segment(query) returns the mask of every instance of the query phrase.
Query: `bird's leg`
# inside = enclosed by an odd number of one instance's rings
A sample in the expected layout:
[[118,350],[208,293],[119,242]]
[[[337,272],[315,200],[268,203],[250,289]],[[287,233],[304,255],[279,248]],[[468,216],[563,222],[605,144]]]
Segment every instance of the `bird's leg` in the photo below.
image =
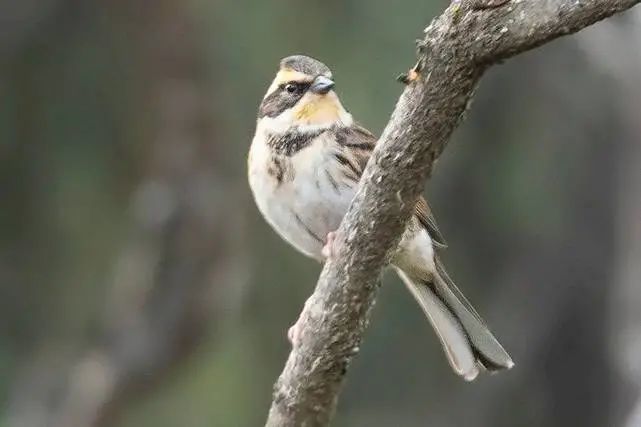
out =
[[307,308],[309,304],[309,297],[305,302],[303,309],[296,322],[288,329],[287,336],[290,343],[295,348],[299,344],[302,331],[301,322],[302,324],[302,314]]
[[337,231],[333,231],[328,233],[326,238],[326,242],[321,251],[321,253],[326,259],[330,259],[334,257],[336,253],[335,243],[337,238]]

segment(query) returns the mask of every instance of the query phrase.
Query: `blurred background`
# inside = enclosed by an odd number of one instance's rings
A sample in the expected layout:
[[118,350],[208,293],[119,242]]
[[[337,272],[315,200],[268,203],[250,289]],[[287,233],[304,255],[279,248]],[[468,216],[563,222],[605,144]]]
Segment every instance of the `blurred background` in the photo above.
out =
[[[259,216],[246,183],[246,155],[253,132],[257,106],[276,70],[280,58],[296,52],[313,55],[332,67],[342,99],[361,122],[377,133],[382,130],[402,88],[393,78],[414,63],[414,40],[429,21],[447,5],[444,1],[333,0],[300,2],[180,0],[0,0],[0,292],[0,427],[260,426],[264,422],[274,383],[290,350],[285,335],[314,286],[321,267],[284,244]],[[491,70],[482,82],[468,117],[443,155],[426,190],[450,249],[443,255],[453,277],[477,307],[517,363],[512,371],[466,384],[451,372],[436,338],[416,304],[392,274],[387,274],[361,353],[351,367],[335,426],[641,426],[641,222],[641,8],[523,55]]]

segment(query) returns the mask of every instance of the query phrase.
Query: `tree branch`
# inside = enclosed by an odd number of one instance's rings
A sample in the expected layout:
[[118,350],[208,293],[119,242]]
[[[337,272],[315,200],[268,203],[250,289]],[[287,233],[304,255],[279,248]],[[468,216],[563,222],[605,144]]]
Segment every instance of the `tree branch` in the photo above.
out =
[[460,122],[480,78],[489,66],[561,36],[575,32],[604,18],[632,7],[641,0],[513,0],[496,7],[471,0],[461,0],[453,3],[425,29],[425,38],[418,42],[418,63],[400,79],[407,84],[365,170],[359,190],[339,229],[338,255],[324,266],[315,291],[308,301],[301,317],[302,334],[299,346],[292,349],[285,367],[275,386],[274,397],[266,425],[270,427],[293,426],[326,426],[332,418],[348,365],[358,350],[379,288],[379,277],[391,251],[397,244],[426,178],[430,175],[434,163],[445,147],[452,133]]

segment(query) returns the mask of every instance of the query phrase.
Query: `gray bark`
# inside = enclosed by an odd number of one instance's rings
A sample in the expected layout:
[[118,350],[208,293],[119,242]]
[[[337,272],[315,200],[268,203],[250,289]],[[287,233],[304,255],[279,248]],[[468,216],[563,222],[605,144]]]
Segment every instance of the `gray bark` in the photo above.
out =
[[397,244],[426,178],[430,175],[434,163],[445,147],[450,136],[460,122],[480,78],[489,66],[561,36],[575,32],[604,18],[632,7],[641,0],[539,0],[515,0],[496,7],[487,7],[480,1],[463,1],[453,3],[425,29],[425,37],[419,44],[417,64],[403,79],[407,84],[364,173],[359,191],[340,227],[337,256],[325,264],[315,290],[301,316],[302,332],[300,344],[291,351],[285,368],[275,386],[274,396],[266,426],[326,426],[331,421],[350,361],[357,353],[378,291],[380,274],[390,251]]

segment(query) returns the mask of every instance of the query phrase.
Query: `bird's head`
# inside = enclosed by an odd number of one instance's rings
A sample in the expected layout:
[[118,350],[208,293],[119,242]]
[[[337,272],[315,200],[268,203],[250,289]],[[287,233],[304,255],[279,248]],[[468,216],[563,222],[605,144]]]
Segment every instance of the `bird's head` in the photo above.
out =
[[280,67],[259,108],[258,115],[258,124],[273,132],[285,132],[295,127],[299,131],[312,131],[340,124],[347,126],[352,124],[352,117],[343,107],[334,90],[335,83],[330,69],[318,60],[302,55],[293,55],[281,60]]

